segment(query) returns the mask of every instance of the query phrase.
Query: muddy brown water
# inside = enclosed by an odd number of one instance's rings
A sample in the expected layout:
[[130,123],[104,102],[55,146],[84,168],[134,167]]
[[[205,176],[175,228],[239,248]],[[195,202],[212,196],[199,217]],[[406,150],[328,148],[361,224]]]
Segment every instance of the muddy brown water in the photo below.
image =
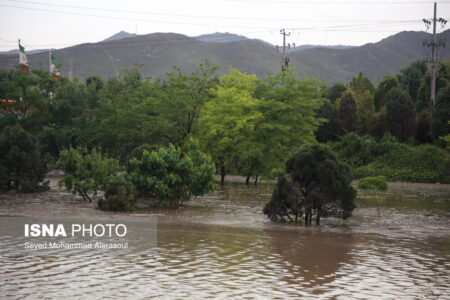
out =
[[[207,298],[240,299],[331,299],[450,299],[450,185],[392,184],[386,192],[360,191],[354,216],[348,220],[327,219],[319,226],[310,227],[273,224],[262,213],[262,207],[270,197],[273,185],[263,184],[256,187],[239,184],[228,184],[207,197],[193,199],[187,206],[177,210],[154,210],[145,207],[146,201],[140,201],[141,209],[133,213],[111,213],[99,211],[93,203],[88,203],[56,187],[53,178],[51,191],[39,194],[0,194],[0,221],[3,229],[0,241],[0,299],[59,299],[65,297],[72,299],[106,298],[137,299],[159,298],[168,299],[203,299]],[[87,222],[102,220],[127,224],[134,230],[126,237],[136,245],[127,249],[95,250],[24,251],[23,246],[24,238],[20,220],[61,219],[74,217]],[[147,243],[141,232],[154,230],[154,244]]]

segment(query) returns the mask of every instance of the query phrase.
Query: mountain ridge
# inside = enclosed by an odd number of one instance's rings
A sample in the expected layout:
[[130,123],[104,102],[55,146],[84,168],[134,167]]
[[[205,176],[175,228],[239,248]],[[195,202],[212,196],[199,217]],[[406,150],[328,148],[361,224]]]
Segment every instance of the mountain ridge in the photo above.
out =
[[[140,65],[139,69],[143,76],[162,77],[175,65],[187,73],[193,72],[206,57],[211,64],[220,65],[219,75],[227,73],[230,66],[244,72],[258,75],[259,78],[265,78],[267,74],[279,72],[281,64],[281,54],[277,52],[274,46],[263,41],[226,33],[215,33],[205,38],[214,38],[217,42],[208,42],[201,39],[175,33],[154,33],[143,35],[132,35],[125,32],[121,36],[117,34],[97,43],[86,43],[51,51],[61,66],[60,71],[62,75],[83,80],[92,75],[99,75],[106,78],[119,76],[122,69],[128,69]],[[429,33],[405,31],[388,37],[378,42],[350,48],[314,47],[290,52],[290,62],[300,76],[311,76],[324,80],[328,84],[339,82],[346,83],[361,71],[376,83],[385,75],[397,74],[400,69],[406,67],[415,59],[426,58],[422,46],[423,40],[431,38]],[[39,68],[40,64],[44,66],[48,64],[48,55],[44,53],[28,54],[30,68]],[[10,69],[17,65],[17,57],[13,55],[0,55],[0,68]],[[221,42],[216,40],[222,36],[232,37],[233,41]],[[450,29],[438,35],[443,38],[450,38]]]

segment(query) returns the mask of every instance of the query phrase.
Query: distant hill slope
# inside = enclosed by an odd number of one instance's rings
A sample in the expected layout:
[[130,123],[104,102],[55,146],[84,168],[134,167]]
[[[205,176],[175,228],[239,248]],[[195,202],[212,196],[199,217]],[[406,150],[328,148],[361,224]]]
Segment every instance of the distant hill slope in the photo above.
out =
[[[174,33],[155,33],[146,35],[129,36],[125,38],[111,39],[96,43],[89,43],[52,51],[61,67],[61,73],[66,76],[83,80],[94,74],[106,77],[118,76],[122,69],[132,68],[137,64],[143,64],[139,71],[145,76],[163,77],[175,64],[185,72],[189,73],[197,69],[199,65],[207,57],[211,63],[222,66],[219,74],[227,73],[230,66],[250,74],[254,73],[264,79],[268,73],[276,73],[280,71],[281,56],[272,45],[259,40],[244,39],[228,42],[219,42],[215,34],[216,42],[205,42],[196,38]],[[291,52],[291,65],[295,67],[300,76],[311,76],[326,80],[327,84],[338,82],[347,82],[361,71],[376,83],[385,75],[398,73],[399,69],[406,67],[414,60],[426,57],[421,43],[431,35],[423,32],[401,32],[377,43],[342,49],[322,48],[312,48]],[[48,65],[48,53],[28,54],[30,68],[39,68],[41,63],[44,67]],[[18,60],[17,55],[0,55],[0,68],[10,69],[17,65]],[[450,30],[440,34],[450,40]]]

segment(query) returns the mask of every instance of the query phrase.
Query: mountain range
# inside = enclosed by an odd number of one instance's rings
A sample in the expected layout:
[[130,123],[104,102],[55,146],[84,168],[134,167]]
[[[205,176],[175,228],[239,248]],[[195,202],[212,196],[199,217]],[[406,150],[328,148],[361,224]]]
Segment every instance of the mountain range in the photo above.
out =
[[[62,75],[83,80],[94,74],[107,78],[119,75],[122,69],[129,69],[138,65],[142,76],[162,77],[175,66],[188,73],[193,72],[207,57],[211,64],[220,65],[219,75],[228,72],[228,68],[232,67],[249,74],[257,74],[259,78],[265,78],[267,74],[279,72],[281,64],[281,53],[272,45],[259,39],[252,39],[229,33],[218,33],[192,37],[174,33],[155,33],[144,35],[136,35],[122,31],[100,42],[83,44],[51,51],[61,66],[60,71]],[[308,45],[299,46],[289,52],[291,66],[295,67],[300,76],[311,76],[325,80],[328,85],[337,82],[346,83],[360,72],[376,83],[385,75],[397,74],[399,70],[408,66],[412,61],[427,57],[422,42],[431,39],[431,33],[406,31],[388,37],[378,42],[356,47]],[[31,68],[47,67],[48,63],[48,52],[27,53]],[[18,63],[17,54],[4,54],[0,54],[0,68],[11,69]],[[450,29],[437,35],[440,40],[450,40]],[[446,59],[450,58],[450,52],[441,58]]]

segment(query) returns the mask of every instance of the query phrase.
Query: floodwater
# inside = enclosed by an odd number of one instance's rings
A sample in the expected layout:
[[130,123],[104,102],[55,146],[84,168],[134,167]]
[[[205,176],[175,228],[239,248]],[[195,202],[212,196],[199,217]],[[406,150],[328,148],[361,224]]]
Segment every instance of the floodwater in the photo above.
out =
[[[227,184],[212,195],[192,200],[187,206],[175,211],[145,209],[145,202],[139,202],[143,208],[134,213],[114,214],[97,210],[94,203],[87,203],[53,186],[52,191],[41,194],[23,195],[0,195],[0,222],[2,229],[0,243],[0,299],[59,299],[63,297],[70,299],[102,298],[139,299],[157,298],[178,299],[204,299],[208,298],[239,299],[312,299],[450,299],[450,185],[392,184],[386,192],[360,191],[354,216],[348,220],[327,219],[321,226],[300,226],[273,224],[262,213],[262,207],[270,197],[273,185],[246,186],[239,184]],[[131,245],[128,249],[88,250],[84,249],[36,250],[24,250],[23,219],[32,222],[58,220],[72,218],[83,221],[106,221],[127,224],[130,229],[127,238]]]

